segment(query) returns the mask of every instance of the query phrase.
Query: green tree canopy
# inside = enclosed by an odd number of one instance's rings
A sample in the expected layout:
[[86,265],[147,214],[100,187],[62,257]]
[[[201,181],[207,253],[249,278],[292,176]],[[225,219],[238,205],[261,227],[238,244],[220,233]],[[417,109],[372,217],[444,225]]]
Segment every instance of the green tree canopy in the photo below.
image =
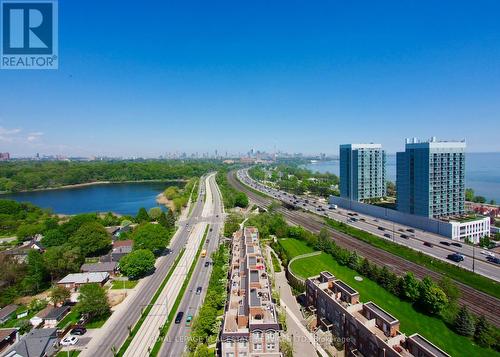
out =
[[150,218],[145,208],[143,207],[141,207],[138,212],[136,216],[136,221],[139,223],[149,222],[150,220]]
[[420,282],[417,280],[412,272],[407,272],[403,279],[402,284],[401,290],[403,297],[412,302],[414,302],[418,300],[420,293],[419,288]]
[[133,232],[132,237],[134,241],[134,249],[147,249],[154,253],[160,251],[164,250],[170,242],[171,234],[167,229],[158,224],[146,223],[141,225]]
[[163,214],[163,212],[161,208],[159,207],[154,207],[150,208],[148,213],[149,217],[155,220],[158,220]]
[[421,282],[419,288],[419,302],[426,311],[431,314],[437,314],[445,307],[448,302],[448,300],[445,294],[442,289],[433,282],[429,277],[425,277]]
[[51,288],[50,293],[50,299],[52,303],[56,306],[59,304],[62,304],[71,297],[71,292],[63,286],[56,285]]
[[120,271],[131,279],[138,279],[144,276],[153,271],[155,262],[155,257],[153,253],[149,250],[145,249],[139,249],[131,252],[120,259]]
[[88,316],[89,320],[92,321],[97,320],[106,316],[110,314],[110,307],[105,289],[95,282],[90,284],[86,284],[80,287],[80,294],[78,298],[78,302],[76,306],[76,310],[82,315]]
[[46,231],[41,241],[42,245],[46,248],[56,246],[62,245],[68,241],[67,237],[61,230],[57,229],[52,229],[47,231]]
[[474,335],[475,329],[475,322],[473,317],[469,311],[466,306],[462,306],[457,315],[455,319],[453,327],[456,332],[461,335],[466,336],[470,336]]
[[81,266],[84,262],[85,258],[81,251],[80,247],[69,244],[51,247],[47,249],[43,256],[45,263],[47,269],[53,279],[59,279],[70,273],[74,273],[79,271]]
[[97,222],[86,222],[71,236],[70,243],[76,246],[80,247],[81,251],[84,256],[94,256],[105,253],[109,250],[111,242],[107,232],[101,224]]
[[47,286],[48,278],[48,273],[44,263],[43,255],[37,250],[32,249],[28,252],[27,261],[27,270],[26,275],[22,281],[22,289],[25,294],[35,294],[43,290]]

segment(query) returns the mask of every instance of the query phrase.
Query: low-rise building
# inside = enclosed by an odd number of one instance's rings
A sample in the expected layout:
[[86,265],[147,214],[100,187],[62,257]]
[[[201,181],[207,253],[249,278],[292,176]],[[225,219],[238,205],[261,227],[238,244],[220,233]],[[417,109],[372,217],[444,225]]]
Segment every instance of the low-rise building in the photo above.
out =
[[15,313],[19,306],[14,304],[10,304],[0,309],[0,323],[2,324],[9,320]]
[[97,283],[101,285],[101,286],[105,284],[109,279],[110,275],[106,272],[89,272],[87,273],[77,273],[69,274],[59,281],[57,284],[66,288],[70,290],[76,291],[81,285],[92,283]]
[[9,349],[3,357],[25,357],[42,356],[42,357],[55,355],[59,347],[57,333],[57,328],[50,328],[48,329],[34,329],[32,330],[18,342]]
[[110,275],[114,275],[116,273],[117,269],[117,262],[113,261],[109,262],[87,263],[82,265],[80,270],[84,273],[99,272],[106,272],[110,274]]
[[44,321],[44,328],[55,328],[59,322],[60,321],[67,315],[70,310],[70,306],[63,306],[54,308],[45,316]]
[[266,272],[265,263],[259,244],[259,235],[256,227],[247,227],[234,233],[232,243],[232,255],[228,291],[228,295],[221,334],[221,347],[222,357],[264,356],[271,357],[281,356],[279,349],[279,334],[280,328],[276,308],[271,296],[270,283]]
[[0,354],[10,346],[14,344],[18,341],[19,337],[18,330],[15,328],[3,328],[5,329],[0,329]]
[[308,278],[306,282],[306,303],[307,309],[316,315],[316,326],[331,332],[335,338],[344,342],[345,356],[374,356],[397,357],[403,356],[428,357],[448,357],[450,356],[417,333],[408,337],[399,331],[400,321],[372,302],[361,303],[359,293],[354,289],[328,272],[322,272],[319,276]]

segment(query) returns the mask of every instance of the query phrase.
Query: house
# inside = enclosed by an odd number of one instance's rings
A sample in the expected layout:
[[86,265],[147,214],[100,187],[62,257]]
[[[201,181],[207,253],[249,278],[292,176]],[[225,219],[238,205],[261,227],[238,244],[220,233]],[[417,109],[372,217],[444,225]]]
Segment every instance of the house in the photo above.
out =
[[59,347],[56,328],[50,328],[46,329],[34,329],[18,342],[10,348],[4,356],[5,357],[27,357],[40,356],[42,357],[55,355]]
[[0,354],[10,346],[17,342],[19,338],[18,330],[14,328],[8,328],[4,329],[0,329]]
[[34,316],[30,319],[30,322],[32,326],[36,327],[40,325],[44,322],[45,319],[54,308],[52,305],[49,305],[40,311]]
[[109,280],[110,274],[106,272],[88,272],[86,273],[79,273],[69,274],[58,282],[57,284],[66,288],[72,290],[76,291],[81,285],[92,283],[97,283],[102,286]]
[[132,252],[133,246],[133,240],[118,240],[113,242],[113,246],[112,251],[108,254],[100,258],[101,263],[102,262],[117,262],[124,256]]
[[106,272],[110,274],[110,275],[114,275],[117,271],[117,262],[113,261],[109,262],[105,262],[91,263],[84,264],[82,265],[80,270],[84,273],[93,272]]
[[2,323],[2,324],[9,320],[14,314],[18,308],[20,306],[13,304],[11,304],[6,306],[0,310],[0,323]]
[[53,308],[47,315],[44,320],[44,328],[55,328],[60,320],[62,320],[65,315],[70,311],[70,306],[65,305],[67,306],[56,307],[58,308]]

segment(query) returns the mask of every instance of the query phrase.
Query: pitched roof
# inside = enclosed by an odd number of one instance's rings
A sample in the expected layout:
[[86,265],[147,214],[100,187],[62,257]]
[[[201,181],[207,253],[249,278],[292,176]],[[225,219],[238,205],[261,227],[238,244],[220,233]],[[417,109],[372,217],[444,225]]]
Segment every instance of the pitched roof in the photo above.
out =
[[83,264],[81,267],[81,271],[84,272],[111,272],[115,270],[117,265],[117,262],[103,262],[93,263]]
[[132,247],[133,245],[133,240],[118,240],[113,242],[113,248],[123,247],[128,246]]
[[52,309],[45,317],[45,319],[58,319],[62,316],[66,314],[70,309],[70,307],[68,306],[62,306]]
[[4,341],[6,339],[11,335],[16,332],[17,332],[17,329],[13,328],[4,328],[0,329],[0,341]]
[[87,273],[79,273],[69,274],[58,282],[60,284],[69,284],[74,283],[78,284],[91,283],[100,283],[109,278],[109,273],[105,272],[89,272]]
[[13,304],[11,304],[6,306],[0,310],[0,319],[3,319],[7,317],[17,310],[17,308],[20,306]]
[[30,332],[10,349],[5,356],[18,356],[27,357],[51,355],[55,352],[54,344],[57,340],[57,333],[56,335],[57,328],[46,328],[42,329],[34,329]]

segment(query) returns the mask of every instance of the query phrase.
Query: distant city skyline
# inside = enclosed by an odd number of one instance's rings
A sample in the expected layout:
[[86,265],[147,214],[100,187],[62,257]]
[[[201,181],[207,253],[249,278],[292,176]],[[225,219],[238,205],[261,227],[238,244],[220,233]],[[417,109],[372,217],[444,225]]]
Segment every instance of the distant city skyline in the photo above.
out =
[[500,112],[500,23],[497,18],[500,8],[498,1],[481,0],[473,5],[450,1],[436,3],[388,1],[357,3],[263,2],[239,3],[224,1],[216,3],[157,3],[152,6],[137,6],[137,2],[123,1],[118,4],[91,0],[84,2],[59,2],[59,70],[0,70],[0,152],[9,152],[12,157],[36,155],[157,157],[167,152],[206,153],[245,153],[251,148],[272,153],[278,151],[293,153],[338,155],[338,145],[346,143],[381,143],[389,155],[403,150],[406,137],[428,138],[435,136],[442,140],[467,140],[467,152],[499,152],[498,127]]

